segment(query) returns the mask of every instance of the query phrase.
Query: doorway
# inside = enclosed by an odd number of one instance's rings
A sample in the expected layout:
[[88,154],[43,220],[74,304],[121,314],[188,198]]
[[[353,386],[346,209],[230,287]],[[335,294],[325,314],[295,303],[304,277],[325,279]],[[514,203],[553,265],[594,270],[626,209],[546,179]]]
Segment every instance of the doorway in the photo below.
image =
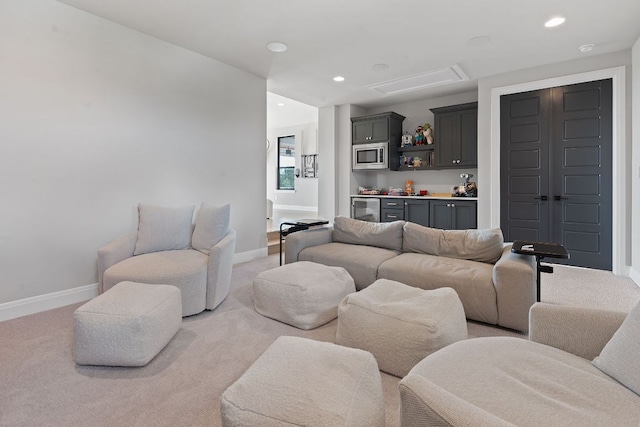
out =
[[500,101],[501,120],[500,163],[500,225],[507,241],[520,240],[548,241],[562,244],[569,250],[571,257],[566,264],[608,270],[612,270],[612,163],[612,79],[595,81],[501,96]]

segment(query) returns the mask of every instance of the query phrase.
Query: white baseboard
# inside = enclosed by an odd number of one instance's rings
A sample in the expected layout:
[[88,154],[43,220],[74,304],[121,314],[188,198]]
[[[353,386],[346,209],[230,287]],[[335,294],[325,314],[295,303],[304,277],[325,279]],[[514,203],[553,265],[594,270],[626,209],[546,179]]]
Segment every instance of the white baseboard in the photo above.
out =
[[629,276],[640,288],[640,271],[639,271],[633,267],[631,267]]
[[98,295],[98,283],[86,285],[70,289],[32,297],[0,304],[0,321],[9,320],[15,318],[48,310],[88,300]]
[[264,247],[259,249],[254,250],[235,254],[233,262],[236,264],[250,261],[268,256],[268,248]]
[[[98,295],[98,283],[71,288],[70,289],[37,296],[9,302],[0,304],[0,321],[8,320],[80,302],[90,300]],[[234,264],[251,261],[260,258],[268,256],[268,249],[265,247],[256,250],[234,254]]]
[[286,205],[275,205],[274,203],[273,208],[275,210],[289,210],[302,211],[317,212],[319,207],[315,206],[308,206]]

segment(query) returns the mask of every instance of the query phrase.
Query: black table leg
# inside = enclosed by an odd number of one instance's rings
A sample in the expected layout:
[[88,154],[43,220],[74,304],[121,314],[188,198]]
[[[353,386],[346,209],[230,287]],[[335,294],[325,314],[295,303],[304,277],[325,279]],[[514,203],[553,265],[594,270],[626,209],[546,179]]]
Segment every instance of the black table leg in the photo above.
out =
[[544,257],[536,254],[537,271],[536,275],[537,295],[537,302],[540,302],[540,297],[541,289],[540,291],[541,277],[541,272],[548,273],[553,273],[553,267],[548,265],[542,265],[541,262]]

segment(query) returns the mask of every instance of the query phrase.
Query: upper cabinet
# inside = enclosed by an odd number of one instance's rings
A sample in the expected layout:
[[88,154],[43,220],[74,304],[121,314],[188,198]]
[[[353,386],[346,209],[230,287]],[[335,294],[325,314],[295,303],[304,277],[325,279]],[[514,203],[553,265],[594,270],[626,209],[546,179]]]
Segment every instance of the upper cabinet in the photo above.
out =
[[477,167],[477,102],[430,109],[434,114],[434,124],[435,166],[439,168]]
[[399,145],[402,131],[402,122],[405,117],[393,112],[389,112],[367,116],[352,118],[352,144],[359,144],[379,142],[388,142],[392,145]]

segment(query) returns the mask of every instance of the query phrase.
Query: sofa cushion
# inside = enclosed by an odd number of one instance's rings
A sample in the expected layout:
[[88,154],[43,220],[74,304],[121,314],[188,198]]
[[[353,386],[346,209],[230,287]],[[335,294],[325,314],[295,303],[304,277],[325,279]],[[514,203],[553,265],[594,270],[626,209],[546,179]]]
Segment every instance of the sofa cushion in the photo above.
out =
[[514,337],[488,337],[460,341],[432,354],[416,365],[400,383],[401,407],[401,425],[409,427],[428,425],[448,425],[587,426],[637,426],[640,415],[640,398],[598,370],[587,360],[549,346]]
[[192,247],[197,250],[209,256],[211,248],[221,240],[228,233],[230,218],[230,205],[217,206],[213,204],[204,202],[201,206],[197,214],[192,239]]
[[403,239],[403,229],[404,221],[396,221],[388,223],[374,223],[348,218],[343,216],[339,216],[334,219],[333,238],[334,242],[373,246],[398,251],[402,251]]
[[310,261],[330,266],[344,267],[353,278],[357,290],[361,290],[377,280],[378,268],[384,261],[398,256],[399,252],[372,246],[359,246],[355,247],[351,244],[339,243],[335,242],[316,246],[312,246],[304,249],[299,253],[298,261]]
[[466,317],[470,319],[493,324],[498,324],[498,316],[496,302],[496,293],[492,278],[493,265],[489,264],[459,259],[415,253],[405,253],[385,261],[378,267],[378,277],[397,281],[405,284],[423,289],[434,289],[444,287],[451,287],[457,292],[463,304]]
[[407,252],[422,253],[432,255],[491,263],[495,263],[501,257],[504,244],[502,230],[495,229],[444,230],[426,227],[407,221],[404,225],[402,251]]
[[191,246],[192,219],[195,206],[179,207],[164,207],[140,204],[138,208],[139,214],[139,221],[137,241],[134,251],[134,255],[139,255],[153,252],[173,250],[187,249]]
[[599,356],[594,359],[593,364],[602,371],[615,379],[640,396],[640,303],[637,303],[626,318],[620,327],[605,346]]

